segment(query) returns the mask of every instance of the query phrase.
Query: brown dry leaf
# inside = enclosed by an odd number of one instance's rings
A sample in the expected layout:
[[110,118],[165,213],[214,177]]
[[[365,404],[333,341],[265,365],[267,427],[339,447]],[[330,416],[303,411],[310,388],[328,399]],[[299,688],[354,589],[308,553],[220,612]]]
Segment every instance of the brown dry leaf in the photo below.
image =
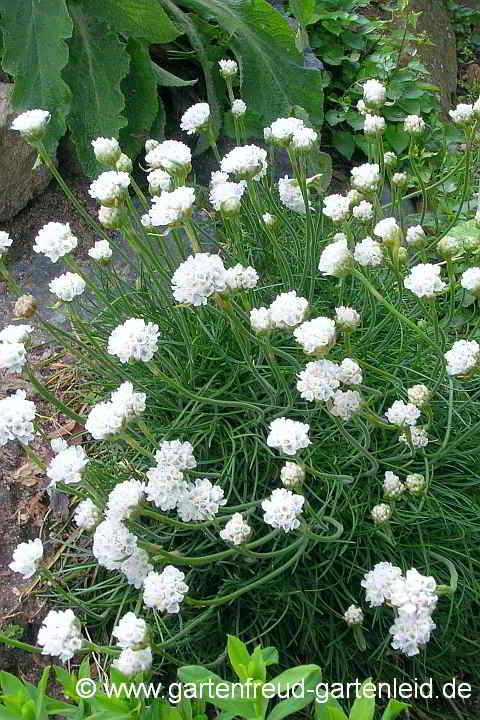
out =
[[16,390],[20,389],[28,391],[31,390],[31,385],[25,380],[19,377],[9,375],[4,377],[0,378],[0,394],[5,395]]
[[12,477],[13,482],[17,483],[25,487],[32,487],[36,485],[44,475],[43,471],[35,465],[32,461],[28,460],[13,472]]
[[75,428],[76,424],[77,423],[73,420],[68,421],[62,426],[54,430],[48,434],[49,439],[53,439],[67,435],[71,435]]
[[41,526],[48,507],[42,503],[42,497],[44,496],[44,492],[40,491],[19,505],[18,515],[19,519],[22,524],[31,521],[33,525]]

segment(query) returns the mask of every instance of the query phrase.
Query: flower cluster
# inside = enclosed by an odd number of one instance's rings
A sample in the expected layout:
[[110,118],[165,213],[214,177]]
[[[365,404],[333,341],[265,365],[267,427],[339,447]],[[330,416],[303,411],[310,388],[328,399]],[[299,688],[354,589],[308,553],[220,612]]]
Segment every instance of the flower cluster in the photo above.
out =
[[125,382],[115,391],[111,395],[110,401],[100,402],[91,409],[88,415],[85,425],[85,429],[97,440],[109,438],[119,433],[131,419],[140,415],[144,412],[145,408],[146,393],[133,392],[133,385],[129,382]]
[[274,528],[289,532],[295,530],[300,526],[300,520],[298,519],[301,514],[305,499],[302,495],[294,494],[292,491],[285,488],[278,488],[272,491],[270,498],[262,501],[262,508],[264,511],[264,522]]
[[173,295],[176,301],[197,307],[206,304],[210,296],[217,294],[224,294],[235,290],[250,289],[256,287],[258,280],[258,275],[253,267],[245,267],[239,264],[232,268],[226,269],[220,256],[216,254],[204,253],[197,253],[188,257],[177,269],[173,275],[171,280]]
[[65,224],[57,222],[49,222],[41,228],[35,239],[33,247],[34,252],[43,254],[55,263],[62,257],[71,252],[75,249],[78,243],[77,238],[72,234],[69,223]]
[[33,421],[36,414],[36,408],[34,403],[26,399],[26,392],[18,389],[15,394],[10,395],[0,400],[0,446],[5,445],[8,441],[15,440],[27,445],[33,440],[34,432]]
[[269,428],[270,432],[267,438],[267,445],[278,450],[287,455],[295,455],[298,451],[307,447],[311,444],[308,434],[310,428],[308,424],[302,423],[283,417],[279,417],[271,422]]
[[158,347],[158,340],[159,332],[158,325],[150,322],[146,323],[143,319],[137,318],[130,318],[122,324],[116,327],[112,332],[108,340],[108,353],[119,358],[120,362],[124,364],[136,360],[146,362],[151,360]]
[[47,476],[50,480],[50,487],[54,487],[59,483],[63,483],[67,485],[79,483],[82,479],[87,464],[89,460],[83,448],[78,445],[74,445],[68,446],[66,442],[60,439],[60,442],[52,441],[52,448],[56,454],[49,464],[46,472]]

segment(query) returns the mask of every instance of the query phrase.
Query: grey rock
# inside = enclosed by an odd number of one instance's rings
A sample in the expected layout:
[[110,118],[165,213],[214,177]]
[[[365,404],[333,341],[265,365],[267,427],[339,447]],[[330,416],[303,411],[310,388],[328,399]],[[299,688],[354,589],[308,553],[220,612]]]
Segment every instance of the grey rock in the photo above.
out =
[[0,83],[0,222],[8,221],[27,205],[30,200],[42,192],[50,181],[51,177],[49,172],[44,168],[32,169],[36,159],[36,153],[17,132],[10,130],[10,126],[15,116],[12,111],[9,99],[12,85],[8,83]]

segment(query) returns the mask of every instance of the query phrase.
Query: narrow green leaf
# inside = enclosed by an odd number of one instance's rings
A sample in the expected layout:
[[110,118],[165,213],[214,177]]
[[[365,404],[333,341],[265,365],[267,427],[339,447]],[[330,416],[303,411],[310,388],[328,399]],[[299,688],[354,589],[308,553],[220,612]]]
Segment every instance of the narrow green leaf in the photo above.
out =
[[11,99],[14,110],[19,113],[29,109],[39,108],[49,110],[52,114],[45,140],[46,149],[53,154],[61,137],[66,133],[66,117],[69,111],[71,95],[69,88],[62,76],[62,72],[68,61],[68,48],[65,40],[72,36],[72,23],[64,0],[23,0],[16,2],[9,0],[0,0],[0,12],[4,43],[4,54],[1,68],[14,77],[15,82]]
[[42,720],[44,714],[45,702],[45,696],[47,685],[48,680],[50,672],[50,666],[48,666],[43,669],[42,675],[38,684],[37,692],[37,696],[35,706],[35,714],[36,720]]
[[138,155],[142,148],[146,139],[150,136],[150,130],[158,113],[158,94],[156,78],[154,70],[155,66],[152,62],[146,45],[131,37],[127,44],[127,51],[130,57],[129,71],[121,83],[121,87],[125,100],[124,114],[127,120],[127,126],[120,131],[120,143],[123,151],[133,159]]
[[182,34],[182,30],[174,24],[160,4],[153,3],[149,0],[100,0],[81,0],[82,5],[88,14],[107,23],[118,32],[127,33],[131,36],[144,39],[150,43],[170,43]]
[[189,80],[185,80],[176,76],[172,73],[157,65],[158,64],[153,64],[153,72],[154,72],[156,81],[159,86],[172,87],[192,86],[198,82],[198,79]]
[[113,137],[118,138],[120,128],[126,126],[126,120],[121,113],[125,104],[120,85],[128,70],[129,58],[124,45],[115,34],[105,24],[86,14],[79,3],[71,3],[70,8],[74,22],[74,31],[70,45],[70,61],[64,73],[73,95],[71,112],[67,120],[78,153],[79,159],[86,174],[93,175],[103,169],[96,161],[90,142],[98,136]]

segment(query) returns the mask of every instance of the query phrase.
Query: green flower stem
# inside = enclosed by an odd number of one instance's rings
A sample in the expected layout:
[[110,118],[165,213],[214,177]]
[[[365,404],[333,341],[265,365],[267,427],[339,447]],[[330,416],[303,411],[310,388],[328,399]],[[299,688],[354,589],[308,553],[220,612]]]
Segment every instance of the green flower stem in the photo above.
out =
[[130,435],[129,435],[127,431],[120,431],[115,437],[124,441],[133,449],[145,456],[149,458],[154,458],[154,454],[147,450],[142,447],[139,442]]
[[23,370],[25,377],[34,388],[42,397],[46,401],[54,406],[62,413],[79,424],[83,426],[85,421],[85,418],[76,413],[67,406],[55,395],[48,390],[45,385],[36,378],[30,366],[27,364]]
[[375,298],[404,324],[406,325],[425,341],[429,345],[434,348],[437,352],[441,352],[441,348],[420,328],[411,320],[402,313],[379,293],[370,281],[358,270],[355,267],[352,272],[355,277],[357,277]]
[[198,253],[203,252],[196,232],[193,224],[191,220],[184,220],[184,227],[188,237],[191,243],[193,252]]
[[23,294],[23,290],[18,284],[8,270],[2,257],[0,255],[0,276],[5,282],[9,291],[13,294],[19,296]]
[[197,600],[187,596],[184,603],[196,606],[219,606],[231,601],[265,584],[284,572],[298,561],[308,544],[308,540],[305,536],[301,536],[298,540],[288,547],[291,550],[298,548],[289,560],[279,567],[255,581],[246,585],[232,593],[214,598],[201,600]]
[[8,646],[22,650],[32,653],[38,654],[42,652],[41,648],[10,638],[7,634],[0,632],[0,642]]
[[139,186],[132,176],[130,176],[130,181],[136,195],[143,208],[148,211],[149,205],[148,200]]
[[413,136],[410,141],[409,150],[409,161],[416,178],[421,189],[422,199],[422,213],[420,221],[420,225],[423,225],[427,209],[428,203],[428,198],[427,189],[415,160],[413,151],[414,147]]
[[219,153],[214,133],[211,125],[209,122],[208,127],[207,135],[210,147],[212,148],[215,158],[220,165],[221,162],[221,157]]

